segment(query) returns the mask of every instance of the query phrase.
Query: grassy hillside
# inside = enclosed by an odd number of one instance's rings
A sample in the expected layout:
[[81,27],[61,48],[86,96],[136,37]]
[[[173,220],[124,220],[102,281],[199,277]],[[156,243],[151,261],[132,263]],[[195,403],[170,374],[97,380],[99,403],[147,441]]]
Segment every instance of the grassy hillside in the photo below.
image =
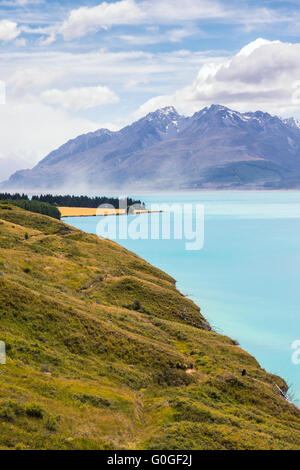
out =
[[[0,203],[0,339],[7,343],[7,365],[0,365],[0,449],[300,449],[300,411],[282,397],[278,389],[287,390],[283,380],[264,371],[254,358],[238,347],[234,341],[211,331],[196,305],[177,291],[172,278],[116,244],[81,232],[54,219],[27,212],[20,208]],[[242,376],[243,369],[247,369],[247,375]]]
[[[15,198],[17,199],[5,200],[6,204],[8,202],[13,205],[20,207],[24,209],[32,212],[46,215],[54,218],[60,220],[61,216],[60,212],[57,207],[54,206],[48,203],[41,202],[34,200],[23,199],[19,199]],[[1,200],[1,193],[0,195],[0,202]]]

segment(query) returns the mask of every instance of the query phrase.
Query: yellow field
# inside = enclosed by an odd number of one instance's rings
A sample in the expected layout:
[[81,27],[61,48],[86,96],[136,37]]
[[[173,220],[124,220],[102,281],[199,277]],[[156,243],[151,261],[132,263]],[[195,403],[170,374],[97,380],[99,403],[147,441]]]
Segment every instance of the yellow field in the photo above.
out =
[[94,216],[99,215],[99,216],[108,215],[116,215],[125,214],[125,210],[123,209],[100,209],[94,208],[74,207],[57,207],[60,212],[62,217],[90,216]]
[[[58,207],[62,217],[73,217],[90,216],[94,216],[99,215],[97,216],[114,215],[121,215],[125,214],[125,209],[99,209],[95,208],[73,207]],[[135,210],[134,213],[137,214],[156,212],[150,210],[144,209],[146,210]]]
[[135,210],[134,213],[137,214],[149,213],[162,212],[161,210],[155,211],[156,210],[140,209],[139,210]]

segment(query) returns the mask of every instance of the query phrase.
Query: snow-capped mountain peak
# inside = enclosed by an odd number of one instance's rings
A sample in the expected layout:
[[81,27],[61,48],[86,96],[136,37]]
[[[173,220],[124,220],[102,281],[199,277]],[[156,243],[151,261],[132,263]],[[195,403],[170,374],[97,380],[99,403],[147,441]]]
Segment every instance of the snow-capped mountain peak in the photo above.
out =
[[293,118],[282,119],[282,122],[286,125],[293,128],[300,129],[300,121],[292,117]]
[[252,112],[243,112],[232,110],[225,106],[213,104],[197,112],[191,117],[182,116],[171,106],[159,109],[118,131],[99,130],[95,133],[80,136],[64,145],[43,159],[34,169],[16,172],[2,188],[25,187],[57,188],[62,187],[66,181],[79,181],[83,173],[90,187],[96,187],[131,188],[137,185],[141,188],[193,189],[198,188],[234,188],[238,187],[265,188],[283,188],[300,187],[300,123],[295,119],[281,119],[262,111]]
[[167,120],[169,121],[176,120],[181,117],[173,106],[169,106],[171,107],[167,107],[161,108],[157,110],[146,115],[145,119],[149,121],[156,120]]

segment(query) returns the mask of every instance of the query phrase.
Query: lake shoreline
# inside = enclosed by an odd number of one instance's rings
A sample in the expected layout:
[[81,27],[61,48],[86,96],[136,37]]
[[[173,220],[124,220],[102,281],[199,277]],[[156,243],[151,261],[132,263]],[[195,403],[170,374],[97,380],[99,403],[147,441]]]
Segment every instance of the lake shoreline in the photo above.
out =
[[[267,191],[269,197],[265,197],[265,192],[232,192],[225,198],[218,192],[203,194],[202,202],[205,206],[205,239],[204,248],[199,251],[189,252],[184,249],[184,241],[168,240],[114,240],[177,279],[178,288],[199,306],[212,326],[224,334],[234,338],[268,370],[285,378],[291,386],[291,391],[300,402],[300,382],[296,368],[291,359],[293,351],[290,345],[299,337],[300,323],[297,307],[300,303],[297,272],[297,267],[300,262],[300,244],[297,235],[300,229],[300,191]],[[148,207],[153,203],[168,202],[197,203],[196,195],[187,195],[177,194],[164,198],[160,195],[147,197],[140,195]],[[66,219],[66,222],[89,233],[96,233],[96,221],[87,217],[75,219]],[[286,321],[282,323],[282,311],[286,314]]]
[[159,213],[163,211],[157,210],[139,209],[133,210],[133,212],[128,214],[125,209],[96,208],[76,207],[66,207],[58,206],[57,208],[60,213],[62,218],[81,217],[111,216],[132,215]]

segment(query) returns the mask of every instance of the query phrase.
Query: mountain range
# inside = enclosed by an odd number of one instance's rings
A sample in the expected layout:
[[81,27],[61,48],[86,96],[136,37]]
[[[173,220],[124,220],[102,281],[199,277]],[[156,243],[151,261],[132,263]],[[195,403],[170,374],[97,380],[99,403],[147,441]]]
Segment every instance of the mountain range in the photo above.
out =
[[82,135],[68,142],[52,152],[38,163],[33,169],[17,171],[0,187],[7,189],[51,190],[83,187],[92,189],[127,190],[186,190],[209,189],[287,189],[300,187],[300,123],[293,118],[283,119],[260,111],[241,113],[219,105],[210,105],[188,118],[178,114],[174,107],[161,108],[116,132],[105,129]]

